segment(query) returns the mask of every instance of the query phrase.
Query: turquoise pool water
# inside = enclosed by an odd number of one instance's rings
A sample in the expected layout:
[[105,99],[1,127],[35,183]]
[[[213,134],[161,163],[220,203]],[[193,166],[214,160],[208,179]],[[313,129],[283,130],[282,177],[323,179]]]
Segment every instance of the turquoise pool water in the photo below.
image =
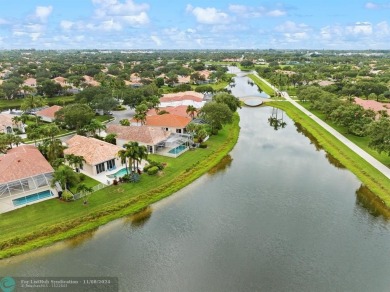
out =
[[36,201],[41,199],[50,197],[54,196],[50,190],[47,190],[45,191],[33,194],[23,197],[15,199],[13,201],[14,206],[19,206]]
[[180,145],[170,150],[168,153],[175,154],[177,154],[181,152],[187,148],[185,145]]
[[113,174],[107,175],[108,178],[115,178],[115,177],[117,178],[122,177],[127,174],[126,168],[123,168],[121,169],[115,173]]

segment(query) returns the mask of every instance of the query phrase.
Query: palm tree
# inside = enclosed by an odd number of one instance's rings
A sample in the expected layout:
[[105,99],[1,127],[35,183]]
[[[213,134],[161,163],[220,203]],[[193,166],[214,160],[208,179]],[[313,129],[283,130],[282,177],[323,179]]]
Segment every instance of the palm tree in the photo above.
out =
[[62,188],[62,189],[67,190],[69,185],[73,185],[79,182],[79,178],[77,174],[68,166],[64,165],[62,165],[57,168],[53,174],[53,177],[51,183],[52,187],[54,186],[56,182],[59,182]]
[[196,112],[197,114],[197,109],[192,105],[188,105],[187,110],[186,108],[186,113],[189,114],[192,119],[194,119]]
[[73,154],[69,154],[64,156],[69,165],[72,166],[77,169],[77,168],[81,168],[84,162],[86,162],[83,156],[78,156]]
[[137,168],[136,168],[138,171],[138,163],[141,163],[143,159],[146,160],[148,156],[148,151],[146,147],[146,146],[141,145],[143,146],[138,146],[137,156],[138,156],[136,160],[137,164]]
[[120,150],[117,154],[120,159],[121,159],[121,163],[123,164],[124,162],[126,169],[126,173],[129,174],[127,160],[128,156],[127,155],[127,151],[125,150]]
[[37,140],[40,140],[38,139],[42,138],[42,130],[40,128],[36,127],[29,127],[27,133],[27,138],[34,141],[35,147],[37,144]]
[[42,97],[38,96],[29,96],[25,98],[21,105],[21,110],[26,111],[26,110],[30,110],[35,108],[40,107],[46,104],[46,103]]
[[77,191],[81,194],[83,195],[83,203],[86,204],[88,203],[88,196],[91,192],[92,194],[93,188],[91,187],[89,187],[84,184],[79,184],[77,187]]

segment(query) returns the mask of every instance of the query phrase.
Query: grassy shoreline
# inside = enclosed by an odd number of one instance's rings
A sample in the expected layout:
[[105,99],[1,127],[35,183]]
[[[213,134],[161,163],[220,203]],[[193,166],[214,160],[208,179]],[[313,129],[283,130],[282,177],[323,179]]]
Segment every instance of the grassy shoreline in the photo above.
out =
[[390,180],[381,173],[362,158],[342,143],[336,139],[328,132],[319,125],[313,121],[290,103],[288,102],[271,102],[266,105],[279,108],[285,111],[289,117],[298,123],[315,137],[318,142],[324,149],[358,177],[359,180],[374,194],[380,199],[383,204],[383,206],[390,210],[390,196],[388,191],[390,188]]
[[[111,221],[137,212],[146,208],[151,204],[171,195],[203,175],[220,162],[233,148],[237,142],[239,134],[239,117],[236,113],[233,123],[224,127],[217,136],[212,136],[208,142],[209,147],[205,149],[199,149],[187,152],[175,160],[159,156],[153,156],[153,160],[168,161],[168,165],[161,177],[155,177],[143,176],[141,182],[136,184],[121,184],[117,186],[111,186],[95,193],[90,197],[88,209],[82,206],[81,202],[63,203],[57,200],[51,200],[28,206],[27,210],[20,209],[9,213],[0,214],[0,228],[2,232],[0,242],[0,259],[5,258],[27,252],[37,248],[50,245],[54,243],[94,229]],[[40,222],[44,217],[48,222],[37,224],[33,222]],[[31,225],[19,227],[16,231],[15,226],[20,226],[24,223]],[[45,214],[52,214],[46,217]]]
[[267,84],[257,77],[256,75],[252,74],[248,74],[248,77],[255,82],[256,85],[261,88],[264,92],[270,96],[274,96],[275,94],[274,90]]

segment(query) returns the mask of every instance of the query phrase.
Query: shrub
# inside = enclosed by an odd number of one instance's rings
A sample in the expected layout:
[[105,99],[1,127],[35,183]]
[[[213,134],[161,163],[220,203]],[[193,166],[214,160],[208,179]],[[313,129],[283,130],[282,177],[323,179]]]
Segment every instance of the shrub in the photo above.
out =
[[66,190],[64,191],[63,191],[62,195],[62,199],[65,201],[72,201],[74,196],[73,195],[70,191]]
[[157,166],[154,166],[150,167],[147,171],[148,175],[153,175],[158,174],[156,173],[160,170],[159,169]]
[[130,174],[125,174],[122,178],[123,182],[130,182],[131,178],[130,179]]
[[156,162],[157,161],[148,160],[149,164],[144,167],[143,171],[146,172],[152,167],[154,167],[154,166],[158,168],[158,170],[163,170],[165,165],[166,165],[166,163]]
[[79,174],[80,181],[84,181],[86,179],[86,175],[82,173]]
[[199,148],[207,148],[207,144],[205,143],[200,143]]

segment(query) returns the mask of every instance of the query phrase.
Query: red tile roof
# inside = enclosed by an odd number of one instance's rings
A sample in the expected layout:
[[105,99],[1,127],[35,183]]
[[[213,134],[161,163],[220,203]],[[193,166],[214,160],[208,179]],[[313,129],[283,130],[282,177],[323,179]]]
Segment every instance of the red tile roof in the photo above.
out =
[[170,102],[175,101],[192,100],[198,102],[204,101],[203,100],[203,94],[193,91],[186,91],[188,92],[183,92],[167,94],[163,95],[160,99],[160,102]]
[[37,175],[46,173],[50,173],[54,171],[50,164],[49,164],[44,157],[36,147],[32,145],[23,145],[9,150],[6,155],[0,156],[0,183],[11,182],[20,179],[26,178]]
[[[171,114],[190,118],[190,116],[186,111],[188,107],[189,106],[184,105],[180,105],[180,106],[173,107],[175,106],[168,107],[164,107],[159,109],[159,111],[163,111],[164,110]],[[148,117],[149,116],[157,115],[158,114],[155,109],[150,109],[147,113]],[[196,112],[195,115],[196,117]]]
[[149,145],[155,145],[164,140],[170,135],[170,133],[160,128],[144,126],[129,126],[113,125],[109,125],[106,130],[107,133],[116,133],[118,139],[129,141],[134,141],[142,143]]
[[155,127],[180,128],[184,128],[191,122],[191,118],[170,114],[165,114],[163,115],[147,116],[145,125]]
[[47,117],[54,119],[55,117],[55,113],[61,109],[62,109],[62,107],[57,105],[53,105],[53,106],[43,109],[35,113],[37,114],[35,115]]
[[88,138],[80,135],[76,135],[67,141],[68,148],[64,150],[64,154],[73,154],[78,156],[82,156],[85,160],[87,164],[91,165],[95,165],[115,158],[117,154],[122,148],[118,146],[93,138]]
[[389,104],[378,102],[374,100],[365,100],[356,97],[355,99],[355,103],[361,106],[365,109],[370,109],[376,112],[383,110],[387,111],[390,116],[390,104]]

